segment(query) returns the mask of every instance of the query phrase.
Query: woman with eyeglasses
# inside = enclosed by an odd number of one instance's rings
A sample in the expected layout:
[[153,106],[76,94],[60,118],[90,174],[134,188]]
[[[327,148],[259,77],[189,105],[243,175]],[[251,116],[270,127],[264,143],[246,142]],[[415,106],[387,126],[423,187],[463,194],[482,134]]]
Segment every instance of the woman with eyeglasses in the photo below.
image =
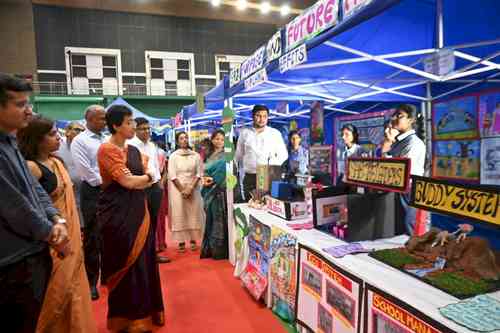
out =
[[26,159],[31,172],[50,196],[54,205],[64,219],[68,230],[69,242],[63,251],[64,257],[52,248],[51,253],[53,264],[52,272],[38,321],[37,332],[97,332],[90,297],[90,288],[85,268],[82,244],[80,233],[80,220],[75,201],[72,182],[63,162],[53,155],[60,146],[60,137],[53,121],[36,115],[30,122],[28,126],[17,133],[20,150]]
[[338,163],[339,170],[337,172],[337,184],[340,185],[344,183],[346,179],[346,170],[347,162],[348,158],[353,157],[360,157],[367,156],[367,154],[359,144],[359,134],[358,130],[355,125],[349,124],[345,124],[341,129],[341,134],[344,145],[344,148],[341,154],[340,159],[340,163]]

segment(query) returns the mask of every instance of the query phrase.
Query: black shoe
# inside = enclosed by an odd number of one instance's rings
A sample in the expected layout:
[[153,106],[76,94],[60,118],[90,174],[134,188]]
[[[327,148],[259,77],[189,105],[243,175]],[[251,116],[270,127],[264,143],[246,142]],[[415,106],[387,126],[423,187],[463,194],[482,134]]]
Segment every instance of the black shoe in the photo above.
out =
[[156,262],[159,263],[170,263],[171,261],[168,257],[164,256],[157,255],[156,258]]
[[92,286],[91,289],[91,299],[94,301],[99,299],[99,293],[96,287],[97,286]]

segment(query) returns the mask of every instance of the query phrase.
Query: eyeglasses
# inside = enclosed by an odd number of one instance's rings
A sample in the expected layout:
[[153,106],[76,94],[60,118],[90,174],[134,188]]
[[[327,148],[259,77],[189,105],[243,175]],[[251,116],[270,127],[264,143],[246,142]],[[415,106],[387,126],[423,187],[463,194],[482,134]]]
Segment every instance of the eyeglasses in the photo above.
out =
[[68,130],[72,130],[76,132],[83,132],[84,130],[83,128],[75,127],[73,128],[68,128]]
[[13,103],[17,108],[24,109],[26,108],[33,109],[33,104],[29,103],[29,101],[20,101],[16,102],[13,102]]
[[399,119],[408,118],[408,116],[407,115],[403,113],[398,113],[400,114],[396,114],[391,117],[394,119]]
[[151,131],[151,128],[147,127],[139,127],[141,128],[136,128],[136,131],[149,131],[147,132]]

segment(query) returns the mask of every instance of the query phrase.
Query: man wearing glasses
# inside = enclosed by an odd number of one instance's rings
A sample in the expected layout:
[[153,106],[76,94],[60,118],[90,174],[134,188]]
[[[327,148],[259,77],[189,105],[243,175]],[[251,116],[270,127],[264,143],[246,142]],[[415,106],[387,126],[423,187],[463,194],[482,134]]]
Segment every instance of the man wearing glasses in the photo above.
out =
[[[151,225],[156,232],[157,229],[158,215],[162,199],[163,192],[162,188],[164,184],[160,184],[161,176],[159,153],[159,149],[151,140],[151,127],[149,121],[145,118],[140,117],[135,118],[136,126],[136,136],[127,142],[139,149],[140,152],[148,157],[148,169],[154,174],[152,186],[146,189],[145,190],[147,197],[151,219]],[[164,256],[157,255],[156,259],[158,263],[166,263],[170,262],[170,259]],[[160,223],[165,223],[165,221],[160,221]],[[164,230],[164,227],[159,229]]]
[[[408,157],[411,161],[411,169],[410,173],[413,175],[423,176],[424,172],[426,153],[426,148],[424,143],[417,135],[414,129],[416,121],[416,115],[414,109],[408,105],[401,105],[395,111],[391,119],[392,127],[400,133],[394,139],[391,148],[385,155],[387,157]],[[407,234],[412,235],[414,230],[416,215],[416,209],[409,206],[409,193],[399,195],[401,209]]]
[[27,127],[32,115],[32,111],[29,99],[32,89],[31,85],[23,80],[0,73],[0,232],[0,312],[4,318],[8,319],[8,332],[34,332],[52,268],[52,261],[48,248],[49,244],[57,251],[62,251],[68,240],[68,235],[64,220],[59,217],[58,212],[53,206],[50,198],[36,179],[32,177],[25,160],[19,151],[15,134],[18,130]]

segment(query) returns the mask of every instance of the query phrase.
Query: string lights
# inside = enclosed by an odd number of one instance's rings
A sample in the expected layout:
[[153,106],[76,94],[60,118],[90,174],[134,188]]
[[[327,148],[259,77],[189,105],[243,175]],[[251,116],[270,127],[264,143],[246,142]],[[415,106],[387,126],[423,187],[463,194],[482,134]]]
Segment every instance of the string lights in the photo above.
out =
[[280,13],[280,15],[284,17],[288,16],[292,14],[299,14],[303,10],[292,8],[286,3],[285,3],[280,6],[276,6],[272,4],[268,1],[263,1],[260,3],[244,0],[201,0],[210,2],[213,7],[220,7],[221,5],[230,6],[236,7],[239,11],[243,11],[250,8],[251,9],[259,10],[264,15],[268,14],[272,12]]

